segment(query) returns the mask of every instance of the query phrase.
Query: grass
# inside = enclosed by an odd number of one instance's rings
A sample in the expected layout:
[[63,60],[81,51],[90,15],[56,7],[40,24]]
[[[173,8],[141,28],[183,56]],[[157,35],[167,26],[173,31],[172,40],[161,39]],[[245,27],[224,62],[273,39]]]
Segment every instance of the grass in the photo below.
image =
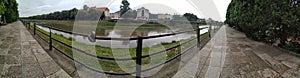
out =
[[[125,56],[126,55],[130,55],[130,57],[134,57],[136,52],[136,48],[111,48],[107,47],[90,45],[82,43],[74,42],[72,42],[73,38],[67,38],[59,34],[52,34],[52,37],[69,45],[71,45],[87,52],[101,56],[113,57],[114,56],[120,58]],[[106,71],[123,72],[124,70],[117,63],[116,61],[101,59],[93,58],[76,51],[53,40],[53,46],[56,47],[62,51],[69,56],[73,57],[89,66],[99,69],[101,68]],[[170,50],[164,53],[156,55],[151,58],[143,58],[142,61],[143,68],[144,68],[160,63],[165,61],[162,59],[169,59],[181,52],[181,49],[184,50],[188,48],[187,46],[190,46],[196,44],[193,40],[192,42],[188,43],[189,44],[181,45],[183,47]],[[164,48],[168,48],[178,44],[180,44],[180,42],[184,42],[188,40],[195,39],[197,37],[191,37],[191,38],[178,41],[174,41],[170,43],[163,43],[149,47],[144,47],[142,51],[143,56],[144,55],[149,54],[149,52],[156,52],[162,50],[164,50]],[[135,62],[136,61],[133,60],[129,61],[123,61],[122,64],[125,69],[131,70],[135,70]],[[45,35],[40,32],[37,32],[37,35],[39,35],[43,38],[49,41],[49,37]],[[57,26],[59,24],[70,24],[72,22],[68,21],[64,21],[62,22],[57,22]],[[204,34],[202,34],[200,38],[202,39],[208,36],[208,33]],[[37,27],[37,30],[39,30],[49,35],[49,32],[47,32]],[[31,22],[31,30],[33,30],[33,25]],[[67,28],[72,26],[65,25],[66,27]],[[116,52],[114,55],[112,51]],[[130,53],[125,52],[123,51],[127,51]],[[101,66],[98,65],[100,64]]]

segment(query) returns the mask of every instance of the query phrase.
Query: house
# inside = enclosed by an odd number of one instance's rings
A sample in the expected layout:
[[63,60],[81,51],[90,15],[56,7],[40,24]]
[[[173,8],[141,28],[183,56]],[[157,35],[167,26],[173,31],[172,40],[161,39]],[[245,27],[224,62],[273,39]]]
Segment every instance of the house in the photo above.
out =
[[159,22],[160,21],[165,21],[170,20],[174,17],[170,14],[157,14]]
[[96,10],[103,11],[106,17],[109,17],[110,15],[110,11],[108,7],[99,7],[97,8],[96,9]]
[[119,19],[120,17],[120,11],[118,11],[114,13],[110,13],[109,17],[111,18],[109,19]]
[[143,7],[142,7],[138,9],[137,10],[137,15],[136,19],[138,20],[149,21],[150,15],[150,14],[149,10]]
[[150,14],[149,21],[152,22],[157,22],[158,16],[157,14]]
[[110,17],[110,11],[108,7],[99,7],[93,6],[95,7],[90,7],[96,9],[98,11],[103,11],[106,18]]

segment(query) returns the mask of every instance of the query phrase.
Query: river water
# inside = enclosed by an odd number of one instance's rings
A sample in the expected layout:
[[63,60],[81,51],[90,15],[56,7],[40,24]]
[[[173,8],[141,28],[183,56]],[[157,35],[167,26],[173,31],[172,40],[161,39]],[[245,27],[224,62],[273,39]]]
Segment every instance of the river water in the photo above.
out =
[[[132,41],[126,40],[127,41],[109,40],[96,40],[96,42],[90,42],[87,37],[85,37],[77,35],[73,35],[66,33],[54,30],[52,30],[52,33],[60,34],[65,37],[67,38],[71,38],[75,39],[76,42],[85,43],[85,44],[102,46],[106,47],[115,48],[131,48],[136,47],[136,40],[130,40]],[[185,33],[172,36],[169,36],[157,38],[143,40],[143,47],[148,47],[162,43],[168,43],[174,41],[179,41],[183,39],[187,39],[197,35],[196,34],[195,32],[191,33]],[[159,28],[157,29],[143,29],[135,30],[133,33],[132,37],[136,37],[137,35],[146,36],[150,36],[166,34],[171,33],[173,32],[169,29],[165,28]],[[128,33],[128,31],[124,30],[112,29],[106,28],[108,29],[101,29],[96,31],[98,37],[99,36],[108,37],[119,38],[124,37],[124,33]],[[49,32],[49,29],[38,25],[37,27],[38,27],[48,32]],[[208,29],[204,29],[200,31],[200,34],[204,34],[204,33],[208,32]],[[201,26],[198,28],[209,27],[207,26]],[[214,27],[213,27],[211,28],[216,28]]]

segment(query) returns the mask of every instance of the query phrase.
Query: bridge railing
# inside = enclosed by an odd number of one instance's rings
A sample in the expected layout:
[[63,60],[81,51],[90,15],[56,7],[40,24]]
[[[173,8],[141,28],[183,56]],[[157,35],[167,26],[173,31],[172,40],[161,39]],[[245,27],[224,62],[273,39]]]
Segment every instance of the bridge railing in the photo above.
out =
[[[33,34],[37,36],[48,44],[49,44],[49,48],[50,52],[53,48],[55,49],[65,56],[83,66],[86,68],[96,72],[101,73],[113,75],[128,75],[135,74],[137,78],[139,78],[140,77],[142,72],[145,72],[153,69],[170,62],[175,59],[183,55],[184,54],[188,53],[191,49],[196,47],[200,47],[200,30],[207,29],[208,29],[209,36],[210,38],[210,35],[211,27],[207,27],[201,28],[198,27],[192,30],[185,31],[167,34],[150,36],[145,37],[141,36],[136,37],[124,38],[118,38],[104,37],[96,36],[95,39],[100,40],[136,40],[137,45],[136,50],[136,56],[128,58],[116,58],[112,57],[102,56],[95,55],[75,47],[59,40],[52,37],[52,30],[58,31],[74,35],[78,35],[88,37],[89,35],[82,34],[80,33],[72,32],[60,29],[55,28],[48,26],[43,26],[46,27],[49,29],[49,34],[37,29],[37,23],[35,23],[29,21],[25,21],[21,20],[24,25],[28,30],[33,31]],[[136,70],[133,72],[113,72],[101,70],[96,69],[85,64],[77,60],[63,52],[62,50],[54,46],[53,45],[53,41],[57,42],[67,47],[75,50],[91,57],[107,60],[122,61],[135,60],[136,62]],[[185,33],[189,33],[187,32],[196,32],[197,36],[197,37],[192,39],[168,48],[164,50],[158,51],[150,54],[144,55],[142,55],[143,44],[143,40],[157,38],[163,37],[176,35]],[[148,68],[146,68],[142,70],[141,65],[142,67],[142,59],[172,50],[173,49],[180,47],[180,45],[184,45],[194,40],[197,39],[197,44],[193,45],[187,49],[171,58],[163,62],[152,66]],[[37,34],[37,32],[40,33],[49,38],[49,40],[48,40]],[[33,23],[33,29],[32,26],[29,24],[31,24]]]

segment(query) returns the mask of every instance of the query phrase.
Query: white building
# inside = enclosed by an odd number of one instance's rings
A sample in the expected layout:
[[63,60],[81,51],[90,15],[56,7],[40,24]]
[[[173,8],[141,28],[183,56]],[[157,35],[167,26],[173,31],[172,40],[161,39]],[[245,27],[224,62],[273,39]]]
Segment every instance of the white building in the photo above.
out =
[[150,15],[150,14],[149,10],[143,7],[138,9],[137,10],[137,18],[135,19],[140,20],[149,21]]
[[171,20],[173,17],[173,15],[167,14],[157,14],[158,16],[158,20],[162,21]]
[[118,11],[114,13],[110,13],[110,18],[113,19],[119,19],[120,17],[120,11]]
[[110,11],[108,7],[99,7],[93,6],[95,7],[90,7],[96,9],[98,11],[103,11],[104,14],[106,19],[108,19],[110,16]]

